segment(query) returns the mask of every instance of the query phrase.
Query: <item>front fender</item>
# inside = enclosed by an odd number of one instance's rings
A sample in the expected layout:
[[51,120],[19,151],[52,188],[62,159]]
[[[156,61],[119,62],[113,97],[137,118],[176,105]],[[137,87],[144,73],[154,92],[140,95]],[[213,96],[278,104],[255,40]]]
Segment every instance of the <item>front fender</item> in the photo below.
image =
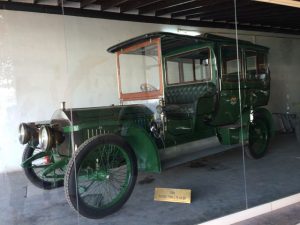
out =
[[142,128],[135,126],[131,126],[127,128],[126,129],[126,130],[122,132],[122,137],[130,144],[134,151],[136,155],[138,162],[138,166],[139,170],[149,172],[161,172],[161,163],[157,147],[152,137]]
[[43,152],[40,152],[28,158],[24,161],[22,162],[21,167],[26,168],[30,167],[32,162],[35,160],[42,158],[46,156],[50,156],[50,152],[45,151],[41,151]]

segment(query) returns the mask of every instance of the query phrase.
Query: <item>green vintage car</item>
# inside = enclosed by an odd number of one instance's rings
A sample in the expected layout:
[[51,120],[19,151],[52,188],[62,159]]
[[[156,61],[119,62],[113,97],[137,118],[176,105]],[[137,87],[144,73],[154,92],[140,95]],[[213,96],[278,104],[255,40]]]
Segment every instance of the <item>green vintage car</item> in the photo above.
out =
[[154,172],[159,173],[168,168],[199,158],[244,145],[245,153],[255,159],[263,157],[266,153],[270,138],[273,132],[272,116],[268,110],[261,107],[267,105],[270,94],[270,76],[267,60],[268,48],[245,41],[238,41],[238,46],[236,40],[210,34],[194,37],[162,32],[155,32],[136,37],[118,44],[108,49],[109,53],[115,53],[117,57],[117,75],[120,104],[96,108],[65,108],[65,104],[53,114],[51,121],[41,122],[21,123],[19,127],[19,141],[26,145],[23,156],[22,166],[28,179],[37,186],[46,189],[64,186],[66,198],[71,207],[84,216],[90,218],[100,218],[110,214],[121,208],[131,194],[135,185],[138,171]]

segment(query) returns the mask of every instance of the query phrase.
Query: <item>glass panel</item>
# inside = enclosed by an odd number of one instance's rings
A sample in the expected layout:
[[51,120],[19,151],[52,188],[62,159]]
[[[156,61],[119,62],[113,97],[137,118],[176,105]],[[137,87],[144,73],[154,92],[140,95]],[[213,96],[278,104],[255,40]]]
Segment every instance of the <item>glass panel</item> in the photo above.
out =
[[[238,71],[240,74],[240,79],[242,79],[242,64],[241,57],[242,55],[240,51],[239,54],[239,60],[237,57],[238,53],[237,55],[236,47],[230,46],[224,46],[221,48],[222,56],[222,79],[227,80],[237,81],[238,79]],[[238,70],[238,66],[239,64],[239,68]]]
[[168,84],[174,84],[179,83],[179,62],[169,61],[167,61],[168,80]]
[[184,75],[183,81],[186,82],[194,81],[194,73],[193,60],[186,60],[186,61],[182,63],[183,69],[182,67],[183,71],[183,77]]
[[139,48],[133,51],[126,52],[126,54],[120,54],[119,58],[120,76],[121,90],[123,94],[132,93],[144,92],[148,92],[155,91],[160,89],[160,80],[158,52],[158,45],[150,45],[143,47]]
[[[232,49],[224,52],[231,56],[225,64],[226,70],[222,70],[223,63],[219,56],[220,45],[217,49],[207,47],[195,50],[195,42],[188,38],[182,43],[174,43],[172,49],[183,53],[173,57],[162,56],[167,72],[164,77],[168,84],[183,84],[164,87],[164,99],[119,102],[115,55],[105,52],[110,46],[154,29],[160,29],[161,25],[138,23],[127,22],[68,16],[0,11],[0,56],[1,64],[0,79],[1,113],[0,128],[2,144],[0,148],[0,201],[4,203],[0,216],[4,224],[22,224],[43,223],[48,220],[55,224],[89,224],[94,222],[84,217],[100,217],[113,214],[101,219],[101,223],[121,224],[134,218],[143,218],[143,222],[150,224],[162,224],[160,215],[164,212],[164,224],[196,224],[245,209],[244,165],[240,148],[239,105],[245,95],[240,96],[235,85],[219,86],[218,81],[222,74],[238,74],[237,62],[244,63],[239,69],[240,74],[247,63],[247,74],[256,71],[254,75],[263,81],[267,63],[264,55],[249,53],[249,60],[242,57],[245,52],[241,51],[239,62],[234,58],[236,46],[232,43]],[[121,54],[119,59],[121,88],[122,93],[151,92],[160,88],[160,71],[157,45],[152,44]],[[158,204],[152,200],[154,188],[160,186],[192,190],[192,204]],[[44,144],[56,145],[48,152],[38,149],[43,145],[25,150],[18,142],[18,123],[28,121],[32,123],[20,127],[20,138],[27,139],[26,132],[32,133],[33,146],[39,134]],[[30,158],[32,154],[40,156],[28,167],[29,179],[20,172],[20,161]],[[293,115],[298,103],[297,94],[286,95],[286,110]],[[56,111],[61,101],[67,101],[66,108]],[[223,41],[209,41],[200,46],[211,46],[212,42],[217,45]],[[70,210],[69,204],[74,208],[79,208],[81,212]],[[45,168],[54,176],[46,176]],[[34,181],[35,177],[33,173],[38,173],[38,182]],[[51,23],[51,29],[43,25]],[[49,191],[52,187],[64,187]],[[126,205],[116,212],[125,201]],[[294,174],[291,182],[296,180]],[[162,174],[159,173],[162,164]],[[186,52],[187,47],[192,51]]]
[[167,57],[167,68],[168,84],[183,83],[187,82],[204,81],[209,81],[211,78],[210,49],[196,49],[198,50],[193,50],[186,53],[180,54],[175,56]]
[[209,80],[210,78],[210,69],[209,60],[208,58],[206,59],[201,59],[203,60],[197,59],[195,61],[195,76],[196,80],[202,81]]
[[[244,147],[245,161],[245,172],[247,193],[247,208],[271,202],[296,194],[300,194],[300,183],[298,182],[300,175],[300,166],[299,161],[300,153],[299,122],[300,102],[299,98],[300,94],[300,80],[298,74],[300,70],[299,57],[300,59],[300,41],[298,37],[290,35],[288,30],[281,34],[270,32],[269,29],[276,29],[279,24],[275,21],[271,25],[262,19],[253,23],[253,28],[258,21],[269,30],[269,32],[248,31],[247,33],[241,30],[236,30],[237,35],[249,42],[240,42],[239,46],[244,56],[245,64],[246,80],[242,81],[240,85],[240,90],[245,96],[245,103],[242,108],[243,114],[243,120],[250,120],[247,124],[248,140]],[[273,5],[269,3],[269,10],[265,16],[267,17],[272,14],[277,14],[273,9]],[[244,17],[240,22],[238,16],[237,24],[251,22],[251,20],[246,21]],[[251,15],[251,11],[243,10],[243,13]],[[249,49],[250,45],[255,45],[255,49]],[[237,14],[240,15],[239,8],[237,8]],[[293,203],[293,201],[287,201],[284,203]],[[257,2],[253,6],[262,4]],[[278,5],[278,9],[285,7]],[[253,12],[254,17],[258,12]],[[280,28],[286,28],[281,24]],[[250,115],[246,114],[249,110]]]
[[267,55],[264,53],[257,52],[251,51],[246,51],[245,55],[246,59],[246,78],[249,80],[261,79],[265,79],[267,75]]
[[[9,10],[3,10],[6,6],[19,8],[32,8],[36,6],[30,6],[34,1],[23,3],[2,1],[0,13],[0,112],[0,132],[1,136],[0,155],[0,212],[1,224],[35,224],[51,222],[55,224],[61,224],[61,221],[57,221],[57,215],[61,215],[61,206],[65,205],[64,192],[63,188],[57,188],[63,186],[63,169],[64,165],[52,170],[50,166],[57,165],[62,158],[56,151],[46,151],[41,149],[42,143],[39,139],[39,132],[45,127],[49,128],[54,111],[60,107],[60,102],[67,98],[68,79],[66,75],[64,23],[62,13],[58,15]],[[38,7],[48,10],[45,2],[40,1]],[[40,138],[44,141],[50,138],[44,131]],[[73,219],[65,214],[64,219]],[[53,11],[60,12],[59,7]],[[58,123],[55,128],[62,127]],[[52,142],[54,145],[59,142]]]

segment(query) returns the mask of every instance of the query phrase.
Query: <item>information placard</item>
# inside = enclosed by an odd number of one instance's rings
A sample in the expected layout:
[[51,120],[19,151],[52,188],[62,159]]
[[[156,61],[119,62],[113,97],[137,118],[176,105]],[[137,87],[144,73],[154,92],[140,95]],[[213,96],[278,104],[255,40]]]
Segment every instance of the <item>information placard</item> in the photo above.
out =
[[163,188],[155,188],[154,200],[157,201],[175,202],[180,203],[191,203],[191,190],[189,189],[181,189]]

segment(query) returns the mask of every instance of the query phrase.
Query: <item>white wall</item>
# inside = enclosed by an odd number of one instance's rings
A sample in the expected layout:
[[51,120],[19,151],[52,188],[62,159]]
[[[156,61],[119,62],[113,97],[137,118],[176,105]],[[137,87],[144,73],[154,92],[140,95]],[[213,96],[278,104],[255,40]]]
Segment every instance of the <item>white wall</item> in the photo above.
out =
[[[116,21],[34,13],[8,11],[0,10],[0,61],[1,65],[0,76],[0,172],[20,169],[21,158],[23,147],[17,141],[17,128],[19,123],[23,121],[29,121],[46,120],[50,118],[55,109],[59,107],[59,102],[66,101],[68,107],[88,107],[112,104],[118,104],[118,97],[116,81],[116,75],[115,55],[106,52],[107,47],[140,34],[156,31],[176,32],[180,26],[163,25]],[[290,36],[265,34],[256,32],[241,32],[240,38],[250,40],[271,47],[270,64],[272,75],[272,93],[269,108],[274,112],[286,112],[287,103],[291,106],[295,103],[299,103],[299,87],[300,82],[298,72],[300,68],[298,60],[300,56],[300,40]],[[203,32],[212,32],[232,36],[234,31],[229,30],[185,27]]]

